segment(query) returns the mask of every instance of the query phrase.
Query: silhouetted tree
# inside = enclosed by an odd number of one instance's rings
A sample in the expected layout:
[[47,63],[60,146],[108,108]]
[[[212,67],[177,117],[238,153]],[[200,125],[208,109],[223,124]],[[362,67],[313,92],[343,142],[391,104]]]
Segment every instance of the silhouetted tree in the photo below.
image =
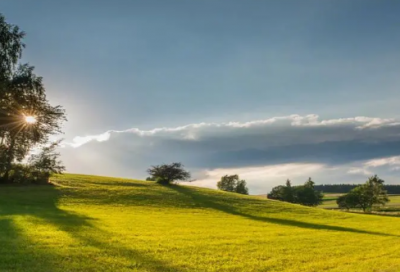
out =
[[158,183],[166,185],[177,181],[189,181],[190,177],[191,177],[190,173],[183,168],[184,166],[180,163],[173,163],[171,164],[165,164],[161,165],[153,166],[146,171],[150,174],[150,178]]
[[238,175],[226,175],[222,177],[221,176],[221,180],[217,182],[217,188],[224,191],[240,193],[241,194],[248,194],[248,189],[246,185],[246,181],[244,180],[240,180]]

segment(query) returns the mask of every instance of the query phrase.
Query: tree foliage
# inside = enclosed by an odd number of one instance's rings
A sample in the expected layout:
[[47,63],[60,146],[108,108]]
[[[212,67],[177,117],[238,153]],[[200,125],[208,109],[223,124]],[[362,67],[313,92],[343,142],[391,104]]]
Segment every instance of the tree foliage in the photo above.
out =
[[153,180],[157,182],[158,183],[167,185],[177,181],[189,181],[189,180],[191,176],[189,172],[185,170],[183,165],[184,164],[175,162],[176,163],[169,164],[165,164],[153,166],[147,170],[147,171],[150,176],[147,180]]
[[249,194],[249,190],[248,190],[246,181],[244,180],[239,180],[236,185],[235,192],[240,194],[244,194],[248,195]]
[[293,190],[295,189],[291,186],[291,181],[288,179],[286,182],[286,186],[282,185],[281,185],[274,187],[268,195],[268,198],[277,200],[289,202],[294,203],[294,194]]
[[[10,182],[10,175],[14,164],[19,163],[26,158],[30,151],[35,147],[47,144],[50,136],[61,132],[61,125],[65,118],[65,113],[61,106],[52,106],[47,99],[42,78],[38,76],[34,73],[34,67],[27,64],[19,64],[18,62],[25,45],[22,40],[25,34],[16,26],[6,23],[4,17],[0,14],[0,153],[0,181],[5,182]],[[26,116],[34,120],[34,122],[27,122]]]
[[377,175],[376,175],[369,177],[365,184],[360,185],[353,189],[347,194],[341,196],[337,199],[337,203],[340,209],[345,209],[360,208],[364,211],[371,210],[374,205],[384,205],[389,201],[386,190],[383,188],[384,180],[380,179]]
[[41,173],[47,177],[51,176],[53,174],[61,174],[65,169],[61,161],[58,159],[59,153],[55,151],[59,144],[59,142],[55,142],[47,146],[42,149],[40,153],[32,155],[29,159],[28,164],[32,166],[36,171]]
[[247,185],[245,180],[240,180],[239,176],[237,175],[226,175],[222,177],[221,176],[221,180],[217,182],[217,188],[221,190],[230,192],[234,192],[247,195],[249,192]]
[[19,29],[19,27],[15,25],[9,24],[5,21],[5,17],[0,13],[0,82],[10,77],[18,61],[22,54],[22,51],[25,45],[22,41],[25,35],[25,33]]
[[290,180],[287,181],[285,186],[281,185],[273,188],[267,196],[269,199],[273,199],[293,203],[295,203],[307,206],[316,206],[322,203],[323,195],[321,192],[317,191],[314,187],[314,183],[310,177],[303,186],[291,186]]
[[294,187],[293,198],[295,203],[301,204],[307,206],[316,206],[322,203],[323,195],[322,193],[316,190],[315,191],[314,185],[315,183],[309,177],[309,180],[302,186],[298,186]]

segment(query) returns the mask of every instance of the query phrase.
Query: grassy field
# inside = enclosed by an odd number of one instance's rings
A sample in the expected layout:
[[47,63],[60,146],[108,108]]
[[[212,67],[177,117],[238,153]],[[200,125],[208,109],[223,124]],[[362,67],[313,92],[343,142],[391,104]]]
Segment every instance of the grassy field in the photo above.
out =
[[160,186],[154,183],[112,178],[72,175],[65,175],[54,179],[58,186],[16,187],[0,187],[0,271],[150,271],[154,272],[175,271],[314,271],[390,272],[400,271],[400,218],[371,215],[361,215],[301,206],[258,198],[185,186]]

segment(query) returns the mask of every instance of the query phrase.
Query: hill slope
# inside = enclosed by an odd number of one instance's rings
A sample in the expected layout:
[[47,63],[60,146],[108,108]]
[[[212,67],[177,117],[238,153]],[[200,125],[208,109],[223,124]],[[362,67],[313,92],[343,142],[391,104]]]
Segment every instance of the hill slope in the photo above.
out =
[[154,183],[112,178],[76,175],[65,175],[54,179],[58,186],[22,187],[0,187],[0,271],[204,271],[400,271],[400,218],[368,215],[359,215],[299,206],[274,201],[205,189],[182,186],[160,186]]

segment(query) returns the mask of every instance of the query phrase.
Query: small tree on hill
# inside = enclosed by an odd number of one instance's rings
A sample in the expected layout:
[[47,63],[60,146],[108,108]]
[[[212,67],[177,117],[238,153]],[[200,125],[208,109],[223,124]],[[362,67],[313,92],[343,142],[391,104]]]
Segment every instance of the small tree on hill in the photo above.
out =
[[338,206],[342,209],[361,208],[364,212],[371,209],[375,205],[385,205],[389,200],[386,192],[383,186],[384,181],[376,175],[371,177],[370,177],[366,183],[358,186],[350,191],[349,193],[338,198],[337,201]]
[[245,180],[241,180],[239,181],[238,182],[236,186],[235,191],[235,192],[240,194],[244,194],[248,195],[249,193],[249,189],[248,191],[247,185]]
[[182,163],[173,163],[171,164],[165,164],[161,165],[153,166],[147,170],[150,176],[150,177],[147,179],[156,181],[158,183],[166,185],[178,181],[189,181],[189,180],[191,176],[189,172],[185,170],[184,169]]
[[238,175],[226,175],[222,177],[221,178],[221,179],[217,184],[218,189],[225,191],[232,192],[234,192],[242,194],[248,194],[248,189],[245,180],[240,180]]

